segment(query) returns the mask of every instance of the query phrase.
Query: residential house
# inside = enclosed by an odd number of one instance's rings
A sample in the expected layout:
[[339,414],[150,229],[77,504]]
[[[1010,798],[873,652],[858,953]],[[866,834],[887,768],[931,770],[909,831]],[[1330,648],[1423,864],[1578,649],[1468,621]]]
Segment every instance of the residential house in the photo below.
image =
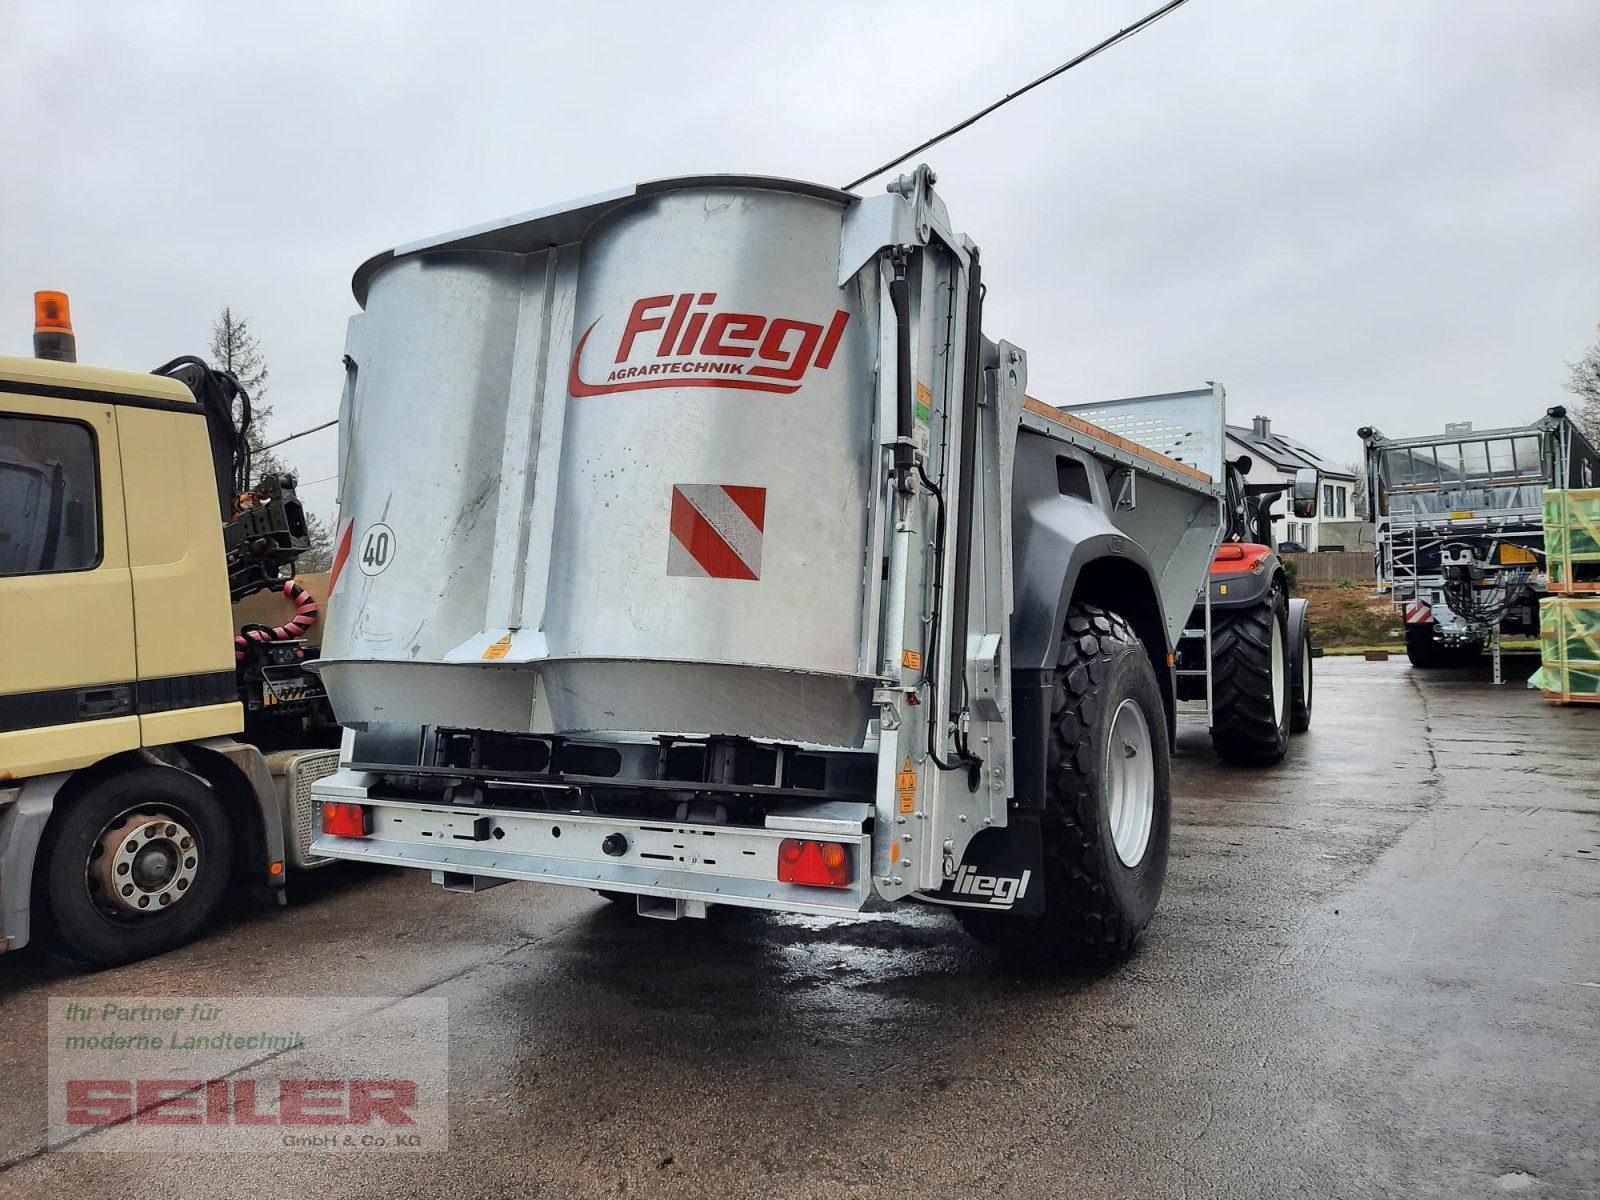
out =
[[1290,512],[1288,492],[1273,499],[1271,512],[1282,517],[1273,524],[1276,541],[1298,543],[1311,552],[1336,546],[1348,551],[1370,549],[1373,543],[1372,526],[1356,516],[1356,476],[1349,469],[1325,459],[1300,442],[1274,431],[1268,417],[1256,416],[1250,426],[1227,425],[1227,457],[1232,460],[1247,454],[1253,463],[1246,477],[1247,483],[1292,482],[1297,471],[1308,466],[1316,468],[1320,477],[1317,515],[1309,519],[1295,518]]

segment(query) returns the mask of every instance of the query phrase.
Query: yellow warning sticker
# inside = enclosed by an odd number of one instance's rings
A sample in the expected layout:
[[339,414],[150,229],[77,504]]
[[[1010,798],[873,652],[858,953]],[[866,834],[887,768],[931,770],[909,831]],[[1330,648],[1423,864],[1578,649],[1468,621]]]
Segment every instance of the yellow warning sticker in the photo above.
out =
[[500,660],[506,657],[511,647],[511,635],[508,633],[486,648],[481,656],[482,660]]
[[923,383],[917,382],[915,388],[915,418],[921,422],[927,422],[931,420],[931,406],[932,394],[930,389]]
[[919,651],[907,649],[902,651],[902,663],[904,668],[911,670],[921,670],[922,664],[922,657]]
[[912,768],[910,758],[906,757],[901,771],[897,773],[898,813],[909,814],[914,811],[917,780],[916,773]]

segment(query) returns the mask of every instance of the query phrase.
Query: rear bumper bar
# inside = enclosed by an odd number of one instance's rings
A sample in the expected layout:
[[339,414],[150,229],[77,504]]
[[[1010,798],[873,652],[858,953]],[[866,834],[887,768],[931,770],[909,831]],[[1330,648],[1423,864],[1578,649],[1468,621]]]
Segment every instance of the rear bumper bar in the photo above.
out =
[[[347,838],[318,832],[311,842],[311,852],[333,858],[431,870],[436,881],[457,890],[480,890],[492,880],[524,880],[709,904],[717,903],[832,916],[860,911],[870,894],[871,843],[865,827],[870,805],[835,803],[800,805],[767,813],[765,828],[642,820],[580,812],[533,811],[432,803],[385,794],[373,776],[344,770],[312,785],[315,800],[362,803],[372,810],[371,835]],[[842,888],[810,887],[777,881],[778,846],[785,838],[810,838],[840,843],[851,858],[850,886]]]

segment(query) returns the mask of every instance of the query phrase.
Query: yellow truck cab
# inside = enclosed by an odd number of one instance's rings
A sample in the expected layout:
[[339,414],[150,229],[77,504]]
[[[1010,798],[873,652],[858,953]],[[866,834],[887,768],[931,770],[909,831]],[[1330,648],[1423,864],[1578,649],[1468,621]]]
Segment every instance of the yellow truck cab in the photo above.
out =
[[[287,844],[308,864],[310,782],[335,766],[336,751],[270,752],[246,739],[229,562],[219,510],[212,427],[195,392],[178,378],[0,355],[0,951],[18,949],[41,924],[69,951],[95,962],[123,961],[168,949],[192,937],[212,914],[235,873],[282,901]],[[296,847],[296,817],[306,832]],[[294,812],[297,790],[306,812]]]

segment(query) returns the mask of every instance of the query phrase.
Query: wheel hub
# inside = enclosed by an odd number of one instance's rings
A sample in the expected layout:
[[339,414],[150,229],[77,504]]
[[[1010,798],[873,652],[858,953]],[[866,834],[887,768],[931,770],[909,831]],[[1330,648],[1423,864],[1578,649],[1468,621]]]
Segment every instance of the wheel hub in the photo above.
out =
[[1155,806],[1155,765],[1148,724],[1138,704],[1130,698],[1122,701],[1109,723],[1105,783],[1109,805],[1108,819],[1113,845],[1119,859],[1127,867],[1136,867],[1144,856],[1153,826]]
[[119,915],[145,916],[160,912],[181,901],[199,874],[201,849],[183,817],[152,812],[128,811],[113,819],[100,833],[86,868],[90,890],[99,905]]

